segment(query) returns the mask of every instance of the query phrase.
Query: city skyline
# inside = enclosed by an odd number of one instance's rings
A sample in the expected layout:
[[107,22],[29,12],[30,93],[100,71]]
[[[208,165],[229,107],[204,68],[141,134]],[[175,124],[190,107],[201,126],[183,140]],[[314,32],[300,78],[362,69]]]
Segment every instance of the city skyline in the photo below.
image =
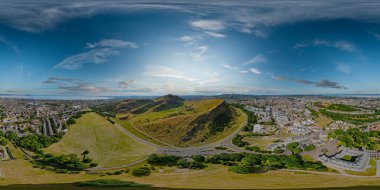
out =
[[80,95],[93,96],[147,96],[168,94],[189,95],[244,94],[270,95],[293,94],[379,94],[379,56],[376,50],[380,45],[380,2],[368,1],[357,3],[353,1],[333,1],[325,2],[303,1],[301,8],[298,1],[174,1],[83,1],[79,2],[71,1],[48,3],[44,1],[15,1],[11,3],[0,1],[3,8],[0,12],[0,57],[2,61],[0,65],[0,94]]

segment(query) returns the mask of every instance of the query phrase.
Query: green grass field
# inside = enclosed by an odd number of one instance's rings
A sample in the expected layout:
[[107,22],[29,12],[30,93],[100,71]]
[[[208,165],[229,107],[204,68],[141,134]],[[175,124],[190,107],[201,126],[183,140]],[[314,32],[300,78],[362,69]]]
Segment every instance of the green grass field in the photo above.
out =
[[363,172],[359,172],[355,171],[345,170],[344,172],[351,175],[364,176],[375,176],[376,174],[376,167],[371,167],[367,169],[367,170]]
[[[59,174],[37,168],[33,168],[30,163],[22,159],[0,162],[0,168],[2,175],[0,178],[0,189],[81,189],[93,189],[84,187],[80,188],[70,183],[101,179],[116,179],[126,181],[133,181],[142,184],[149,184],[155,186],[152,189],[183,188],[192,189],[279,189],[312,188],[321,188],[341,189],[337,187],[344,187],[348,190],[353,189],[375,189],[380,187],[380,180],[377,178],[354,178],[332,174],[321,174],[301,172],[279,171],[272,171],[267,173],[257,174],[236,174],[229,171],[226,166],[218,165],[211,165],[203,170],[190,170],[186,172],[181,172],[174,169],[160,174],[159,167],[154,171],[151,176],[143,177],[135,177],[128,173],[124,173],[120,175],[111,175],[102,176],[102,172],[98,174],[87,174],[83,172],[79,174]],[[354,188],[350,186],[359,186]],[[372,185],[373,188],[367,187]],[[140,166],[144,165],[141,162]]]
[[140,143],[131,138],[120,131],[103,117],[95,113],[87,113],[77,120],[76,124],[70,126],[68,133],[63,138],[63,139],[59,142],[43,150],[47,153],[51,153],[56,155],[73,153],[80,155],[85,149],[90,151],[89,157],[99,164],[99,167],[110,167],[124,165],[139,160],[153,153],[155,149]]
[[269,145],[275,143],[273,142],[279,138],[271,137],[265,137],[267,136],[262,137],[258,136],[259,137],[245,137],[243,140],[249,143],[250,143],[250,145],[259,147],[263,149]]

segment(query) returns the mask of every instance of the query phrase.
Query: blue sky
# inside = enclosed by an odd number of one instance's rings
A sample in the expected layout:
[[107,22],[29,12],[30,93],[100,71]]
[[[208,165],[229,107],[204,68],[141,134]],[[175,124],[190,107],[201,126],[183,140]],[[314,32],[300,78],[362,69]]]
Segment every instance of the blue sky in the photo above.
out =
[[86,95],[161,95],[170,93],[182,95],[199,94],[207,95],[228,93],[253,94],[368,94],[380,93],[380,63],[380,2],[374,1],[282,1],[141,1],[58,1],[54,3],[50,1],[0,1],[0,90],[0,94]]

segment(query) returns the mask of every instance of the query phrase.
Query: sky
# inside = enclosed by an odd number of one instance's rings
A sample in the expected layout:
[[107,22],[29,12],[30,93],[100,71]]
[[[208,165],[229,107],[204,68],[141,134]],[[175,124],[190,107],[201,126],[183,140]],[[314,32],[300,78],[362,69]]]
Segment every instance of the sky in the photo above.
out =
[[287,0],[218,1],[204,0],[200,1],[164,0],[117,1],[113,0],[85,1],[0,0],[0,94],[78,95],[99,96],[162,95],[167,94],[192,95],[243,94],[263,95],[302,94],[380,94],[380,1],[331,0],[327,1]]

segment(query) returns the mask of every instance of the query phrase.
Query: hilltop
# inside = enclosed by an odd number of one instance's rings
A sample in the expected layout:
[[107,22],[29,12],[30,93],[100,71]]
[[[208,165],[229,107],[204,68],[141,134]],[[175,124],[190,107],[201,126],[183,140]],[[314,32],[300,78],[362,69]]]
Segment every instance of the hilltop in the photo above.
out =
[[163,143],[178,146],[188,146],[205,144],[220,139],[222,135],[230,134],[235,128],[231,126],[237,123],[237,119],[240,115],[239,110],[233,108],[221,99],[212,99],[186,100],[174,95],[168,95],[153,99],[145,99],[127,100],[116,103],[112,105],[106,105],[98,106],[97,109],[104,109],[110,112],[117,114],[117,118],[120,124],[127,128],[138,136],[143,137],[147,140],[154,139]]
[[169,94],[155,99],[135,99],[120,101],[117,102],[104,104],[96,107],[94,108],[103,112],[107,112],[113,114],[122,113],[126,113],[141,114],[146,112],[153,111],[157,112],[162,111],[169,109],[178,107],[184,105],[184,99],[181,98],[177,96]]

